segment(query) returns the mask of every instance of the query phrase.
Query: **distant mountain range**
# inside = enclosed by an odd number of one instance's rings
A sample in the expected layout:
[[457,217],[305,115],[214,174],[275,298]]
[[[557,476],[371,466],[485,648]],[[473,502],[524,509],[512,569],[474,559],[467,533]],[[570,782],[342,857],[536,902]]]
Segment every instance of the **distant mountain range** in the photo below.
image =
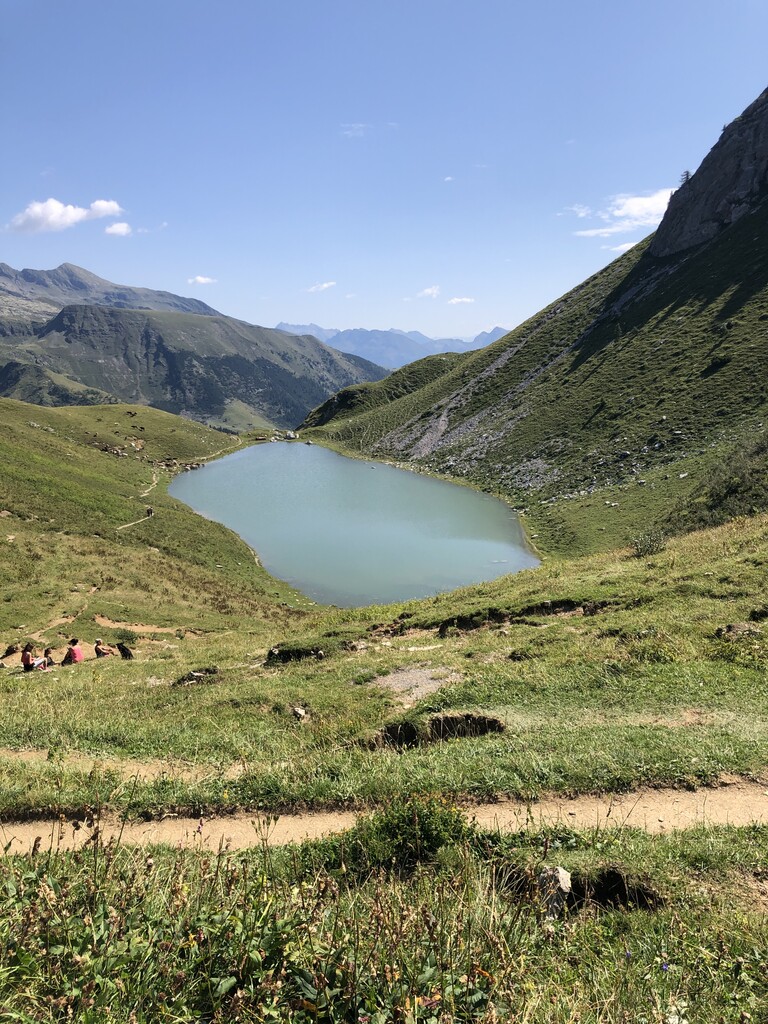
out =
[[326,343],[332,343],[335,348],[343,352],[357,355],[389,368],[396,368],[430,355],[446,352],[465,352],[486,346],[508,333],[506,328],[496,327],[469,340],[454,338],[432,339],[416,331],[352,329],[343,330],[323,328],[315,324],[296,325],[280,322],[276,329],[300,336],[311,336]]
[[140,403],[240,430],[269,424],[294,427],[310,409],[336,391],[348,385],[381,379],[388,371],[355,355],[345,355],[311,337],[294,337],[281,331],[254,326],[225,316],[200,301],[149,289],[116,285],[69,263],[50,271],[20,270],[0,263],[0,395],[46,405],[76,404],[121,401]]

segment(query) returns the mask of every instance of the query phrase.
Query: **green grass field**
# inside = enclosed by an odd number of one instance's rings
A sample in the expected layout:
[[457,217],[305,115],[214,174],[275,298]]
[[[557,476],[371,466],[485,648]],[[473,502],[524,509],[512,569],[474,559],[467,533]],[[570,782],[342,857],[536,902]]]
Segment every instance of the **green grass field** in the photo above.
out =
[[[50,410],[2,400],[0,411],[0,641],[63,650],[67,638],[130,640],[135,660],[105,659],[43,673],[22,673],[15,653],[1,670],[0,819],[67,819],[110,811],[129,818],[351,807],[376,812],[343,837],[277,851],[260,844],[242,853],[89,845],[74,855],[51,850],[0,860],[0,1014],[10,1020],[435,1022],[462,1021],[702,1022],[762,1020],[767,1013],[765,905],[766,828],[701,827],[659,837],[630,829],[580,831],[563,826],[497,835],[472,826],[456,808],[499,797],[630,791],[643,786],[701,787],[727,774],[764,780],[768,761],[767,515],[761,514],[670,539],[655,553],[638,558],[628,546],[594,553],[623,507],[571,502],[567,526],[592,553],[569,559],[546,556],[541,568],[426,600],[349,610],[318,607],[266,574],[240,539],[169,498],[164,487],[179,467],[231,449],[237,439],[155,411],[117,406]],[[546,921],[531,885],[542,865],[564,865],[587,896],[562,919]],[[655,897],[647,909],[605,899],[603,880],[612,869]],[[481,734],[442,739],[435,731],[439,719],[492,721]],[[403,677],[429,683],[409,699],[397,686]],[[636,489],[637,518],[653,491]]]

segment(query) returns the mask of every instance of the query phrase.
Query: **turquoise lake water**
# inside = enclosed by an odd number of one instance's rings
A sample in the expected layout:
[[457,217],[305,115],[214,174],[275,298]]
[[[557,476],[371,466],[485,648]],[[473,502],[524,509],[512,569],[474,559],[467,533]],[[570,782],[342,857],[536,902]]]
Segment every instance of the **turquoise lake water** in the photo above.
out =
[[224,524],[240,535],[258,554],[264,568],[318,602],[347,607],[425,597],[537,565],[539,561],[527,545],[521,525],[512,509],[499,500],[466,488],[379,463],[350,459],[316,445],[273,443],[250,447],[175,478],[169,492],[204,516]]

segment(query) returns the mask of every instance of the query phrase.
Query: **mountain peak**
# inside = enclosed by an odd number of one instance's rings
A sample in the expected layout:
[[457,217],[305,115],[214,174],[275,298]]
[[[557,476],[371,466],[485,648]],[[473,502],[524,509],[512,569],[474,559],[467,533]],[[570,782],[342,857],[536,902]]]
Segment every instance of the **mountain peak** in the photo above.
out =
[[702,162],[698,170],[684,181],[671,197],[667,211],[650,245],[650,255],[661,257],[672,255],[712,239],[724,229],[755,208],[768,197],[768,88],[742,114],[724,128],[720,138]]

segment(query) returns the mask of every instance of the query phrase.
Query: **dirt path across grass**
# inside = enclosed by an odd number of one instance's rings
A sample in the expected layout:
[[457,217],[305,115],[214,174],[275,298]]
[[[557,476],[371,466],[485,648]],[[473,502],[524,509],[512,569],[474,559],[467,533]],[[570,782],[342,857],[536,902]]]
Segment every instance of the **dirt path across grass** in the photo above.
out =
[[160,626],[143,623],[132,623],[113,620],[106,616],[98,614],[94,616],[94,620],[98,625],[106,628],[121,629],[127,629],[142,635],[150,633],[163,634],[177,634],[180,632],[189,633],[194,631],[182,626]]
[[152,477],[152,481],[150,485],[143,491],[139,495],[140,498],[144,498],[148,496],[151,491],[156,487],[159,479],[157,472],[153,470]]
[[[675,789],[646,789],[620,795],[582,796],[571,799],[555,796],[530,803],[506,799],[465,809],[481,828],[514,831],[559,824],[582,830],[632,826],[657,834],[702,824],[743,826],[756,823],[768,825],[768,791],[767,784],[728,776],[717,785],[692,791]],[[345,831],[356,822],[354,812],[323,812],[294,815],[268,816],[239,812],[226,817],[195,819],[168,816],[158,821],[123,824],[116,816],[106,816],[100,823],[99,836],[104,842],[114,838],[131,845],[161,844],[208,849],[243,849],[264,845],[276,846]],[[94,829],[81,823],[44,821],[0,823],[0,844],[7,853],[29,852],[32,848],[70,850],[83,847],[94,840]]]

